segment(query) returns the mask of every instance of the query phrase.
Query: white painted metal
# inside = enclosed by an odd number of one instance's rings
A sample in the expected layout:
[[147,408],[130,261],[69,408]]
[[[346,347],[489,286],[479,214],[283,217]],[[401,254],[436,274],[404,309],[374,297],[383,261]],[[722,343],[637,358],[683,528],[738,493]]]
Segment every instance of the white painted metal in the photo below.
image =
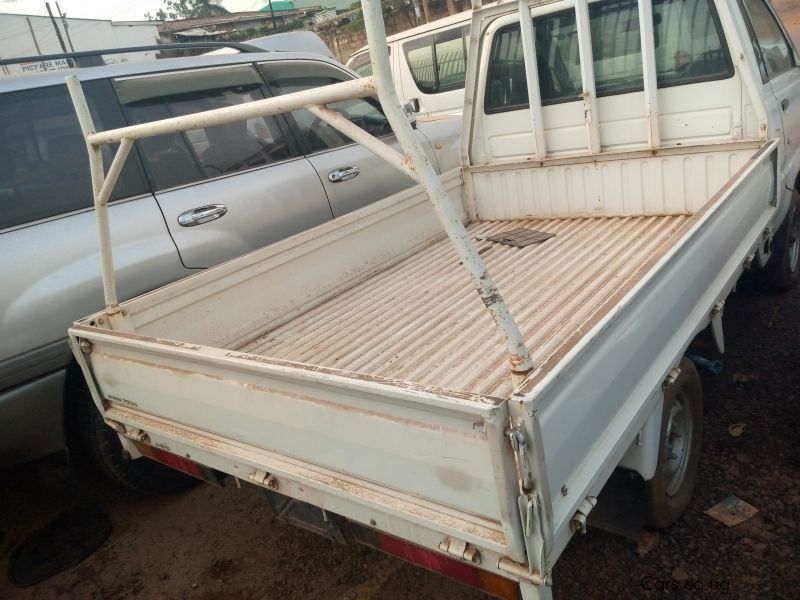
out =
[[492,549],[498,534],[495,524],[477,523],[471,516],[466,520],[441,513],[441,509],[407,494],[402,494],[345,476],[338,470],[330,470],[267,450],[250,446],[147,413],[133,409],[111,406],[106,413],[107,420],[122,424],[129,430],[146,430],[152,442],[180,456],[190,455],[194,461],[233,475],[246,482],[255,471],[268,472],[277,479],[280,493],[306,502],[364,525],[376,526],[382,531],[436,551],[446,535],[464,538],[464,530],[468,529],[472,532],[470,539],[480,540],[481,556],[481,568],[514,579],[519,576],[498,567],[499,559],[509,556],[504,549]]
[[[600,145],[603,153],[651,147],[654,132],[658,134],[659,148],[692,146],[730,141],[767,139],[767,130],[761,128],[766,122],[757,71],[751,72],[753,62],[751,49],[741,45],[747,34],[731,14],[732,5],[722,1],[716,6],[731,55],[737,67],[732,77],[722,80],[667,87],[654,91],[656,122],[647,111],[645,92],[633,92],[596,98]],[[470,163],[477,165],[534,158],[537,151],[527,109],[489,114],[475,110],[465,122],[465,128],[470,134],[461,145],[470,144]],[[588,154],[586,116],[582,100],[543,106],[542,111],[548,158]],[[483,21],[485,37],[490,38],[498,29],[518,20],[518,13],[509,5],[500,4],[473,15],[473,27]],[[488,59],[485,52],[480,58],[483,62],[470,78],[466,94],[474,93],[474,102],[480,106],[487,85],[486,78]],[[575,7],[573,0],[561,0],[536,5],[531,9],[534,19]],[[486,27],[486,20],[491,16],[496,17]]]
[[601,150],[600,142],[593,55],[591,43],[591,34],[588,9],[588,0],[575,0],[576,21],[581,71],[584,118],[589,152],[596,155]]
[[198,129],[231,123],[252,118],[284,113],[314,105],[323,105],[348,99],[374,96],[377,92],[372,77],[345,81],[325,86],[213,110],[196,113],[94,133],[87,138],[91,145],[97,146],[119,142],[123,138],[140,139],[168,133]]
[[607,154],[596,157],[549,160],[537,169],[524,165],[502,165],[471,168],[471,172],[475,193],[475,215],[481,219],[512,219],[521,216],[543,218],[598,216],[691,214],[702,207],[746,162],[758,146],[757,141],[735,145],[729,144],[659,152],[656,156],[648,151]]
[[[658,90],[659,110],[660,150],[671,148],[683,148],[746,140],[759,140],[754,124],[749,121],[742,104],[747,98],[742,95],[742,80],[737,74],[726,80],[693,84],[691,92],[681,85]],[[513,162],[533,156],[535,149],[532,142],[531,125],[526,110],[477,115],[471,160],[473,164]],[[603,154],[649,148],[643,92],[597,98]],[[586,130],[582,101],[544,106],[543,112],[548,158],[576,158],[587,155]],[[752,126],[753,130],[747,135],[741,134],[745,126]]]
[[656,148],[660,145],[657,75],[656,66],[652,4],[652,0],[638,0],[640,34],[641,38],[641,51],[643,71],[643,80],[645,107],[647,118],[647,127],[648,143],[651,148]]
[[427,156],[420,146],[406,117],[405,112],[394,90],[385,38],[382,9],[380,3],[363,2],[363,11],[368,41],[371,48],[374,77],[383,109],[396,135],[431,202],[463,265],[467,269],[482,300],[502,334],[507,348],[510,368],[515,385],[519,385],[531,370],[532,364],[529,352],[519,328],[474,246],[461,220],[451,207],[444,189]]
[[[559,368],[553,371],[545,367],[519,392],[525,403],[536,407],[539,433],[546,459],[546,476],[550,489],[558,490],[565,484],[570,491],[567,496],[551,493],[554,539],[550,557],[557,556],[570,536],[569,521],[583,497],[597,493],[651,413],[665,375],[678,363],[689,342],[708,324],[712,308],[732,290],[747,256],[759,246],[763,231],[775,214],[768,192],[776,176],[772,158],[778,142],[770,141],[713,200],[691,217],[690,228],[681,242],[673,246],[650,267],[650,275],[636,283],[625,297],[617,300],[614,313],[603,318],[572,348],[559,353]],[[563,369],[569,369],[570,378],[562,378]],[[605,376],[613,372],[613,383]],[[657,338],[657,345],[647,342]]]
[[546,148],[539,82],[536,52],[535,37],[530,13],[528,0],[519,0],[520,27],[525,67],[526,80],[528,91],[529,107],[535,150],[534,157],[541,160],[545,158],[547,152]]
[[[81,87],[76,77],[72,76],[67,78],[67,87],[73,102],[82,132],[87,141],[96,215],[98,240],[102,269],[104,294],[106,307],[109,315],[114,314],[118,311],[118,302],[114,280],[114,272],[107,204],[107,200],[110,195],[110,188],[105,195],[105,202],[103,198],[103,191],[106,185],[101,151],[100,147],[89,143],[88,137],[94,134],[95,130],[86,100]],[[114,171],[114,178],[118,177],[123,163],[129,152],[131,146],[130,141],[121,144],[113,163],[118,164],[118,168]]]
[[[70,330],[71,343],[100,411],[131,435],[140,430],[170,450],[244,479],[269,472],[287,494],[436,551],[447,535],[473,545],[483,554],[482,568],[520,580],[523,598],[548,597],[551,568],[573,533],[569,522],[586,497],[596,497],[614,468],[622,461],[648,475],[653,467],[662,382],[729,291],[780,209],[773,204],[779,140],[770,141],[757,151],[753,143],[708,144],[734,139],[727,130],[714,137],[703,129],[701,147],[586,157],[550,158],[539,163],[519,154],[512,163],[469,167],[469,185],[457,171],[431,182],[423,158],[413,155],[409,163],[429,191],[410,190],[270,247],[125,303],[128,332],[89,316]],[[553,228],[558,236],[538,247],[517,249],[481,240],[480,255],[492,267],[526,337],[505,345],[467,283],[455,273],[475,249],[466,236],[517,227]],[[666,101],[659,104],[660,139],[670,139],[670,128],[691,129],[710,114],[735,115],[742,96],[731,95],[691,109],[694,121]],[[520,387],[508,384],[502,349],[532,340],[534,370]],[[411,133],[395,95],[382,98],[400,138]],[[520,110],[506,132],[531,139],[529,114]],[[479,137],[485,135],[479,91],[468,127]],[[364,3],[369,32],[381,34],[379,5]],[[524,450],[515,455],[507,438],[509,425],[525,436]],[[623,218],[588,218],[599,198],[603,211],[631,212]],[[377,88],[388,88],[388,62],[381,54]],[[651,446],[639,457],[628,452],[639,433]],[[586,0],[581,0],[583,60],[588,41]],[[485,55],[472,57],[470,76],[478,78]],[[590,105],[590,116],[576,122],[582,136],[596,117]],[[670,185],[676,190],[667,202],[650,198]],[[475,276],[485,269],[479,259],[467,265]],[[446,230],[459,241],[456,252],[444,240]],[[537,213],[565,210],[562,220]],[[483,14],[500,15],[505,7],[496,4]],[[742,85],[736,77],[720,86]],[[468,93],[481,87],[468,81]],[[551,204],[538,200],[544,190]]]

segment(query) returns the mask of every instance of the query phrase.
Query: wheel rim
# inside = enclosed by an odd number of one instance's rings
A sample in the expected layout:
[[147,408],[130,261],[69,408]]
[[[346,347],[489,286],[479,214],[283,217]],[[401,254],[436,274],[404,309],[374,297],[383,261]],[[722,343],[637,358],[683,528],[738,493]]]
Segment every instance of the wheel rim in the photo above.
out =
[[673,400],[666,430],[665,439],[666,458],[665,465],[666,495],[673,496],[678,494],[685,478],[689,463],[693,430],[691,419],[686,407],[685,399],[680,395]]
[[790,233],[791,237],[789,241],[788,252],[789,266],[789,270],[792,274],[798,270],[798,265],[800,262],[800,222],[796,221]]

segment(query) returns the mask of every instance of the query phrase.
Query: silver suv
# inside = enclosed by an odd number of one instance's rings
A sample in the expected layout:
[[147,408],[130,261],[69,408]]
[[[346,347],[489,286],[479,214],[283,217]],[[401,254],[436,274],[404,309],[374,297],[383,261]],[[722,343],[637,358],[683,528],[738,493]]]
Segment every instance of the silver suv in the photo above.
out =
[[[98,421],[69,352],[65,333],[72,320],[100,309],[101,283],[87,154],[64,82],[65,71],[0,79],[0,254],[3,264],[0,310],[0,467],[7,467],[69,447],[71,457],[86,458],[120,482],[141,490],[160,491],[181,484],[157,471],[159,465],[124,460],[114,433]],[[112,196],[110,215],[119,295],[129,298],[340,216],[412,185],[412,181],[305,111],[139,141]],[[98,130],[246,102],[354,78],[353,72],[320,55],[274,52],[172,58],[81,69],[79,74]],[[441,171],[456,166],[460,120],[442,119],[418,124],[417,132]],[[361,126],[397,146],[377,100],[350,100],[331,106]]]

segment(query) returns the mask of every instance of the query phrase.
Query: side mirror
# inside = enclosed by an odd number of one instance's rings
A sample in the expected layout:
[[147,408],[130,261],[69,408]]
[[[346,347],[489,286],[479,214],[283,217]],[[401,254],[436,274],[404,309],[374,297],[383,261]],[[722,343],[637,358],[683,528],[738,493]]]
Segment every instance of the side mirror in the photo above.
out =
[[406,113],[411,114],[417,113],[420,111],[419,100],[415,98],[408,101],[404,106]]
[[416,113],[419,112],[419,101],[416,99],[412,99],[405,104],[404,108],[407,115],[410,123],[412,127],[416,129],[417,125],[417,120]]

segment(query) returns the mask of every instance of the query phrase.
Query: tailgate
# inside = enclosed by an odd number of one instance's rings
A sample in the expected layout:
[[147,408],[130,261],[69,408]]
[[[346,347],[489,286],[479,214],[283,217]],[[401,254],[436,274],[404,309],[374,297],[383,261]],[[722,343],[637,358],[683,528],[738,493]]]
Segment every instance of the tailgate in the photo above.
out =
[[207,347],[160,340],[79,325],[70,330],[71,340],[97,403],[107,420],[125,425],[125,434],[243,479],[263,484],[268,475],[281,492],[420,544],[436,547],[449,535],[487,552],[525,562],[517,506],[518,486],[513,453],[505,433],[509,417],[504,399],[440,391],[404,382],[376,378]]

